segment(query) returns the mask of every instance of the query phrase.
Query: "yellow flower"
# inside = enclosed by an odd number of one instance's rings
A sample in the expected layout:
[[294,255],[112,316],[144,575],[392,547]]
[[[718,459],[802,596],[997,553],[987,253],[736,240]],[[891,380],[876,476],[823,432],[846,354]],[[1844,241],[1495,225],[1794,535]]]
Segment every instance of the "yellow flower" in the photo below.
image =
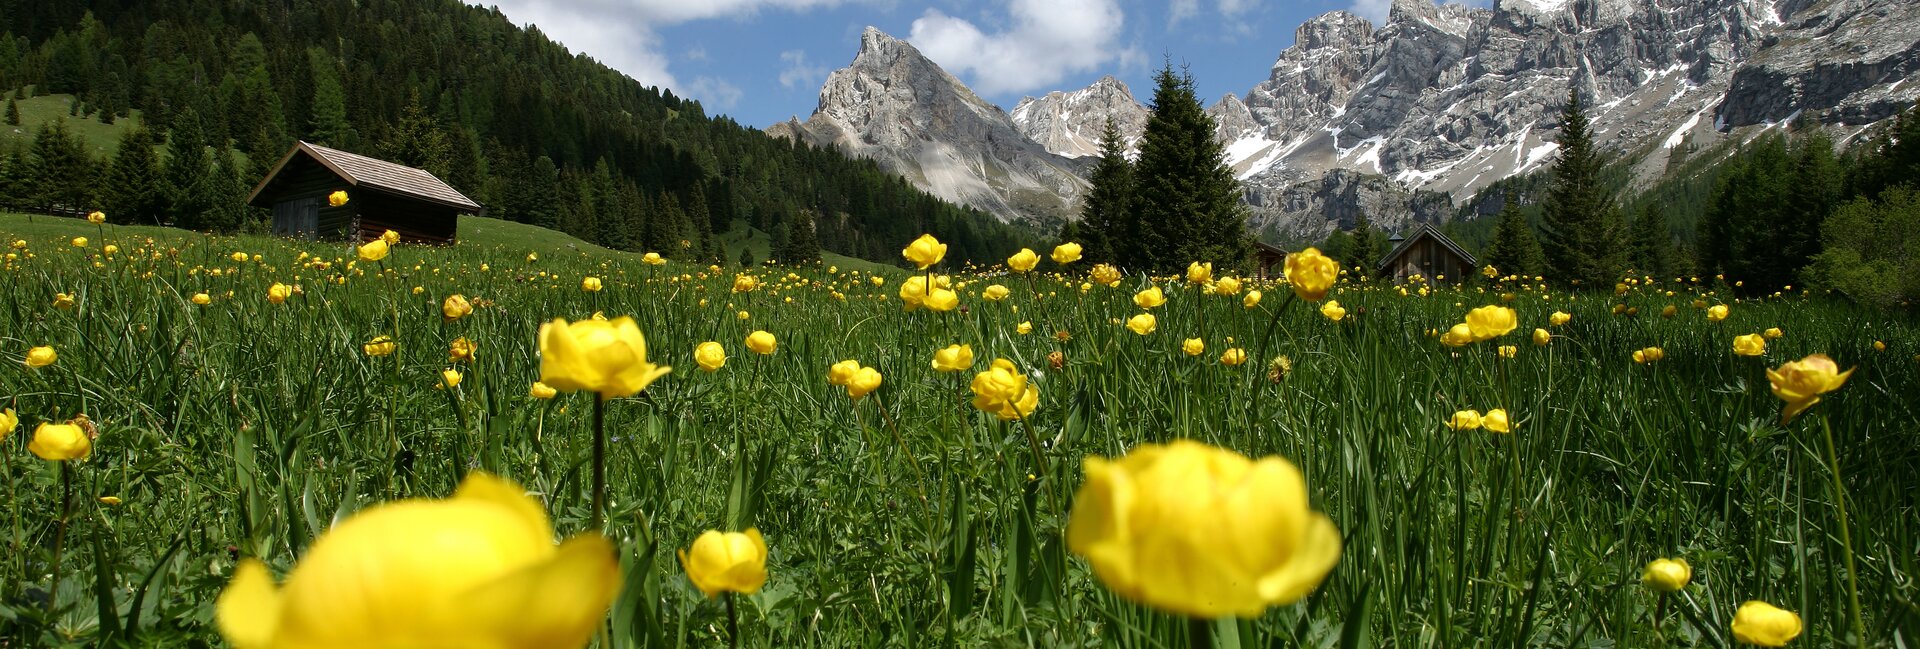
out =
[[347,192],[343,190],[337,190],[330,193],[328,197],[329,205],[333,207],[340,207],[345,205],[349,200]]
[[1244,308],[1251,309],[1257,306],[1263,297],[1262,292],[1258,290],[1251,290],[1243,297],[1242,302]]
[[758,288],[762,282],[756,277],[749,274],[742,273],[735,276],[731,290],[735,293],[740,293],[749,292]]
[[455,387],[462,381],[463,377],[462,373],[453,368],[448,368],[441,373],[442,383],[439,387],[450,388]]
[[360,260],[369,263],[381,261],[387,257],[390,251],[389,243],[383,239],[375,239],[358,247],[357,252]]
[[943,288],[937,288],[923,299],[922,305],[932,311],[941,312],[950,311],[958,307],[958,300],[957,293],[951,290]]
[[1767,375],[1773,394],[1787,403],[1783,413],[1782,424],[1789,422],[1797,415],[1820,401],[1820,395],[1836,390],[1843,385],[1854,369],[1839,371],[1837,364],[1824,354],[1813,354],[1799,361],[1787,362],[1777,370],[1769,369]]
[[1659,558],[1648,563],[1643,570],[1641,583],[1650,589],[1661,592],[1675,592],[1681,590],[1690,582],[1691,572],[1690,565],[1683,559]]
[[1225,365],[1230,366],[1238,366],[1246,362],[1247,355],[1243,348],[1236,348],[1225,349],[1220,358],[1220,362]]
[[1551,325],[1556,326],[1563,325],[1570,321],[1571,315],[1563,312],[1555,311],[1550,315],[1549,322]]
[[1156,286],[1152,286],[1133,295],[1133,302],[1139,307],[1143,309],[1152,309],[1163,305],[1166,301],[1164,293],[1160,287]]
[[1481,426],[1490,431],[1503,434],[1511,432],[1511,424],[1508,413],[1503,409],[1492,409],[1483,414],[1480,420]]
[[1039,259],[1036,253],[1030,249],[1026,248],[1022,248],[1019,252],[1009,257],[1006,262],[1009,268],[1016,272],[1027,272],[1032,270],[1037,264]]
[[883,286],[886,280],[880,276],[876,275],[869,278],[872,285],[876,287]]
[[1016,327],[1017,334],[1026,335],[1031,333],[1033,329],[1031,322],[1021,322]]
[[70,242],[73,247],[79,248],[83,248],[87,247],[89,241],[87,237],[74,237]]
[[582,279],[581,286],[581,290],[585,292],[598,292],[602,290],[603,284],[600,278],[592,276],[587,276]]
[[1149,313],[1142,313],[1132,317],[1127,321],[1125,327],[1139,335],[1146,335],[1154,332],[1157,327],[1157,320],[1155,316]]
[[1659,361],[1664,358],[1664,351],[1658,347],[1649,347],[1634,351],[1631,355],[1634,362],[1640,364],[1647,364]]
[[97,499],[100,503],[110,506],[119,506],[124,501],[120,498],[115,496],[102,496]]
[[363,344],[363,351],[367,356],[374,357],[381,357],[391,355],[397,348],[397,343],[388,336],[382,335],[376,337],[367,343]]
[[268,302],[275,304],[283,304],[293,293],[291,286],[276,282],[269,287],[268,296]]
[[935,352],[931,365],[936,370],[940,372],[955,372],[970,369],[974,361],[974,356],[970,345],[955,344]]
[[542,382],[537,381],[532,383],[529,389],[529,396],[535,399],[542,400],[549,400],[557,396],[558,391],[554,388]]
[[91,438],[81,426],[74,424],[53,424],[42,422],[36,429],[33,437],[28,446],[29,451],[42,459],[52,461],[63,461],[85,459],[91,454]]
[[1143,444],[1117,460],[1088,456],[1083,465],[1085,480],[1076,494],[1066,533],[1069,549],[1086,558],[1102,584],[1122,597],[1174,613],[1202,619],[1233,615],[1251,619],[1270,607],[1293,603],[1315,590],[1341,557],[1341,534],[1327,516],[1310,508],[1304,478],[1294,464],[1276,455],[1254,461],[1236,452],[1188,440],[1164,444]]
[[724,367],[727,358],[723,347],[717,341],[707,341],[698,345],[694,352],[694,357],[697,364],[701,369],[709,373],[714,372]]
[[1497,348],[1498,357],[1508,359],[1516,357],[1518,348],[1516,345],[1502,345]]
[[846,386],[847,393],[851,399],[858,400],[879,388],[883,381],[882,375],[872,367],[861,367],[850,378]]
[[1784,332],[1779,327],[1771,327],[1762,332],[1762,336],[1767,339],[1777,339],[1784,336]]
[[1499,277],[1499,273],[1495,266],[1487,265],[1481,269],[1481,274],[1488,279],[1494,279]]
[[190,302],[195,305],[204,306],[210,304],[212,300],[211,296],[203,292],[196,293],[190,298]]
[[1028,384],[1028,377],[1020,372],[1011,362],[1005,359],[996,359],[989,370],[976,374],[970,387],[975,396],[972,403],[977,409],[994,414],[1002,421],[1024,418],[1031,415],[1037,406],[1038,390]]
[[19,420],[15,411],[11,407],[0,412],[0,442],[3,442],[17,429]]
[[56,293],[53,303],[53,307],[61,309],[72,309],[75,305],[75,299],[72,295],[65,293]]
[[649,363],[644,335],[630,317],[622,316],[613,320],[589,320],[570,323],[558,318],[542,326],[538,334],[541,365],[541,381],[561,391],[590,391],[608,399],[630,396],[643,390],[651,383],[670,372],[671,368]]
[[1199,338],[1191,338],[1183,340],[1182,349],[1187,356],[1198,356],[1204,353],[1205,349],[1205,344],[1203,339]]
[[1793,612],[1784,610],[1762,601],[1753,600],[1743,603],[1737,610],[1731,624],[1731,630],[1736,640],[1743,643],[1766,647],[1783,647],[1800,634],[1803,627],[1800,617]]
[[1212,280],[1212,266],[1211,262],[1201,263],[1203,262],[1191,262],[1186,271],[1186,279],[1189,283],[1198,284],[1204,284]]
[[1711,322],[1716,322],[1723,321],[1728,315],[1729,309],[1727,305],[1723,304],[1719,304],[1711,306],[1707,310],[1707,320]]
[[1003,300],[1008,296],[1010,292],[1008,288],[999,284],[993,284],[984,289],[983,294],[984,298],[991,301],[998,301]]
[[918,269],[924,270],[941,261],[946,253],[948,246],[940,242],[930,234],[923,234],[902,250],[903,257],[917,265]]
[[58,356],[53,346],[38,346],[30,348],[23,361],[28,367],[39,368],[51,365],[57,361]]
[[453,294],[444,299],[441,308],[444,319],[448,321],[457,320],[471,314],[473,310],[470,302],[463,295]]
[[832,385],[845,387],[861,367],[857,360],[842,360],[829,367],[828,382]]
[[1747,356],[1759,356],[1764,354],[1766,350],[1766,340],[1761,334],[1746,334],[1735,337],[1733,341],[1733,351],[1736,355]]
[[581,534],[555,547],[551,524],[541,505],[511,481],[473,471],[449,500],[410,499],[373,506],[335,525],[316,540],[278,589],[264,564],[254,559],[242,561],[216,603],[215,619],[221,632],[236,649],[311,647],[489,647],[501,649],[577,648],[585,645],[620,589],[621,576],[613,546],[597,533]]
[[1457,430],[1474,430],[1483,426],[1483,418],[1479,412],[1470,409],[1457,411],[1452,415],[1448,422],[1449,429]]
[[106,220],[106,215],[100,211],[92,211],[86,217],[86,219],[89,223],[97,225],[103,224]]
[[1096,264],[1090,272],[1090,279],[1095,283],[1101,284],[1110,287],[1114,287],[1118,285],[1122,279],[1120,271],[1111,264]]
[[1451,347],[1460,347],[1474,342],[1470,326],[1464,322],[1453,325],[1450,329],[1439,336],[1440,341],[1444,344]]
[[744,321],[750,319],[750,315],[748,311],[742,310],[737,312],[736,317],[737,320]]
[[757,529],[751,527],[743,533],[710,530],[697,537],[691,548],[679,551],[679,559],[689,578],[704,595],[711,598],[722,592],[749,594],[757,592],[765,583],[767,576],[765,564],[768,552],[764,539]]
[[667,262],[663,257],[656,252],[649,252],[642,256],[642,263],[655,266],[663,265]]
[[1321,300],[1339,276],[1339,264],[1316,249],[1310,247],[1301,252],[1289,254],[1285,260],[1284,275],[1296,295],[1301,299],[1315,301]]
[[746,336],[745,345],[749,350],[762,355],[770,355],[775,352],[777,345],[777,338],[772,334],[762,330],[757,330]]
[[1050,256],[1053,261],[1059,264],[1067,264],[1072,263],[1080,259],[1082,255],[1082,247],[1079,243],[1067,242],[1059,245],[1055,247]]
[[1213,285],[1212,293],[1219,296],[1230,296],[1238,294],[1241,289],[1241,282],[1238,278],[1230,277],[1218,279]]
[[1343,319],[1347,313],[1347,310],[1339,305],[1338,301],[1328,301],[1321,307],[1320,312],[1323,316],[1330,320],[1337,322]]
[[1666,305],[1659,314],[1663,318],[1670,319],[1677,315],[1677,307],[1673,305]]
[[449,356],[449,361],[471,361],[477,352],[477,344],[463,335],[450,343]]
[[1884,352],[1887,346],[1885,342],[1880,340],[1874,340],[1872,344],[1873,349],[1877,352]]
[[384,231],[379,239],[390,246],[395,245],[401,242],[401,235],[393,230],[389,229]]
[[1532,334],[1532,343],[1538,346],[1546,346],[1550,344],[1552,336],[1545,328],[1535,328]]
[[1465,320],[1472,338],[1476,342],[1488,340],[1506,335],[1518,326],[1515,312],[1511,308],[1495,305],[1473,308],[1467,315]]

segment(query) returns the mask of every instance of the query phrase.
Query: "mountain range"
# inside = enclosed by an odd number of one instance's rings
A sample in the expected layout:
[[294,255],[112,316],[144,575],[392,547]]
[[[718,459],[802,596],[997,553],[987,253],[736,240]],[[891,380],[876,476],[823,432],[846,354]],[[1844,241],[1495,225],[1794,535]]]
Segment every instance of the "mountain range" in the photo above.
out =
[[[1324,14],[1297,27],[1294,44],[1280,52],[1267,78],[1242,95],[1226,94],[1208,108],[1230,163],[1245,189],[1254,231],[1272,240],[1316,239],[1364,212],[1381,227],[1402,228],[1412,221],[1441,222],[1494,181],[1541,169],[1555,160],[1555,130],[1571,86],[1586,96],[1599,145],[1630,170],[1634,185],[1645,188],[1691,154],[1716,152],[1787,123],[1823,125],[1843,144],[1915,103],[1920,87],[1920,3],[1906,0],[1503,0],[1487,8],[1395,0],[1383,25],[1341,10]],[[1083,89],[1025,98],[1009,112],[985,101],[906,42],[868,27],[852,64],[829,75],[812,116],[775,125],[767,131],[869,158],[934,195],[994,214],[1002,220],[1051,227],[1074,216],[1105,122],[1111,118],[1131,147],[1150,113],[1124,84],[1108,76]]]

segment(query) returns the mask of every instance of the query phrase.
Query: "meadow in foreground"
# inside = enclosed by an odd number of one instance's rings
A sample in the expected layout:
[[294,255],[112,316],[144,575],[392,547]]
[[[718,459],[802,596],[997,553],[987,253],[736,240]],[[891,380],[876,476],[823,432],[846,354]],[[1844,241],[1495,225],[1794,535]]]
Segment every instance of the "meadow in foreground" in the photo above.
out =
[[[1121,276],[1060,255],[1013,251],[1006,267],[952,269],[929,241],[907,245],[910,270],[873,273],[827,267],[723,269],[649,257],[496,247],[357,249],[259,238],[160,238],[74,223],[69,233],[13,236],[0,273],[0,467],[7,485],[0,535],[0,645],[277,646],[354,632],[397,646],[950,646],[1309,647],[1912,646],[1920,527],[1911,468],[1920,455],[1920,337],[1912,320],[1805,293],[1737,301],[1717,278],[1628,278],[1612,293],[1564,294],[1525,277],[1375,286],[1295,255],[1296,281],[1250,279],[1197,265],[1184,277]],[[490,539],[488,556],[460,556],[452,537]]]

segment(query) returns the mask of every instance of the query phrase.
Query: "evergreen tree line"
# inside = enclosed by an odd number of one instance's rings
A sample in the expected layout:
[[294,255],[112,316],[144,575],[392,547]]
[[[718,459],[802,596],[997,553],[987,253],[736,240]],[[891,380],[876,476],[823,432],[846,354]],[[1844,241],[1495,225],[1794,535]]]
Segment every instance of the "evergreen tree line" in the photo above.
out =
[[[204,176],[217,176],[214,163],[226,158],[247,190],[299,139],[427,169],[489,208],[489,216],[547,225],[602,245],[693,258],[712,257],[718,245],[710,240],[739,221],[768,232],[810,216],[820,249],[892,261],[901,242],[928,231],[950,243],[956,259],[997,259],[1024,240],[1024,233],[977,212],[929,196],[871,162],[765,135],[722,116],[708,117],[698,102],[644,86],[584,56],[574,56],[533,28],[521,29],[498,12],[452,0],[363,0],[357,3],[237,3],[208,0],[107,1],[60,3],[0,0],[0,87],[20,99],[42,94],[73,94],[73,116],[111,122],[138,114],[158,152],[155,164],[173,167],[174,140],[182,131],[211,148]],[[32,150],[7,152],[12,176],[46,179],[48,163],[98,178],[120,160],[45,160]],[[177,213],[179,195],[172,188],[160,220],[228,229],[246,226],[253,215],[206,217]],[[36,180],[6,196],[15,202],[58,199],[82,205],[108,197],[43,188]],[[207,193],[196,200],[224,205],[227,197]]]
[[1178,272],[1194,261],[1212,262],[1217,272],[1246,268],[1251,247],[1241,189],[1226,162],[1223,147],[1214,140],[1215,123],[1198,101],[1191,75],[1167,65],[1157,74],[1151,114],[1140,141],[1137,160],[1129,160],[1119,133],[1111,119],[1104,127],[1100,157],[1090,175],[1090,187],[1079,219],[1065,226],[1060,238],[1082,243],[1083,258],[1095,263],[1112,263],[1123,268],[1160,273]]

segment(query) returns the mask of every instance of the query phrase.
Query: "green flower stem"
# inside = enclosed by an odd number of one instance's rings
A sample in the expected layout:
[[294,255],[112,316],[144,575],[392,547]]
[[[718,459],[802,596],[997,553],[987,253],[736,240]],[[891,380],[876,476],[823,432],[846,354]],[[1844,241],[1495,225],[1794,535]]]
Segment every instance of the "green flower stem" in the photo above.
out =
[[60,514],[57,524],[52,555],[49,593],[45,611],[51,614],[57,603],[61,573],[65,538],[71,514],[72,504],[71,492],[72,488],[71,468],[68,461],[60,461],[59,465],[60,475]]
[[1856,646],[1866,646],[1866,637],[1860,602],[1857,571],[1842,477],[1828,415],[1823,414],[1821,420],[1830,472],[1833,483],[1834,499],[1843,549],[1843,556],[1847,572],[1849,597],[1849,617]]
[[725,596],[725,600],[727,615],[729,647],[738,649],[739,644],[739,631],[735,601],[736,593],[728,592]]
[[605,447],[604,420],[605,396],[595,393],[592,420],[593,428],[592,451],[592,478],[593,484],[591,514],[588,530],[599,531],[602,527],[606,502]]
[[1190,649],[1210,649],[1213,645],[1213,637],[1212,620],[1195,617],[1186,617],[1189,642]]

